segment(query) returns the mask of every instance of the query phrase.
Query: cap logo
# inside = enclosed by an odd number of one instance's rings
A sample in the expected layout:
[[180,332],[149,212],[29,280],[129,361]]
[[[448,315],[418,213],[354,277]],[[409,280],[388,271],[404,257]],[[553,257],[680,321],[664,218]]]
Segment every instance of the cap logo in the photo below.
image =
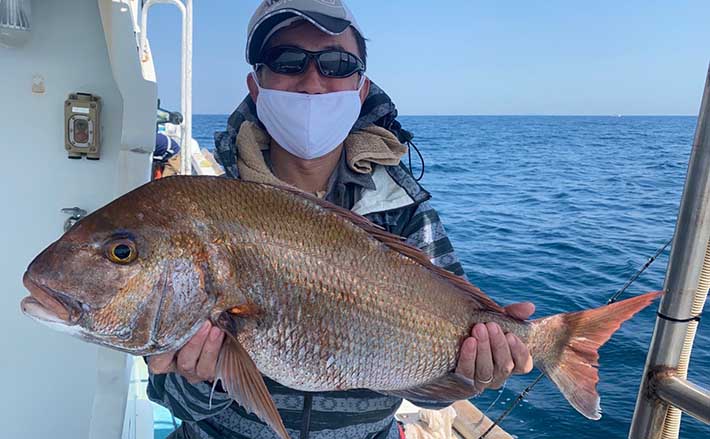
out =
[[279,6],[280,4],[293,1],[294,0],[265,0],[263,6],[265,6],[265,10],[268,10],[273,9]]

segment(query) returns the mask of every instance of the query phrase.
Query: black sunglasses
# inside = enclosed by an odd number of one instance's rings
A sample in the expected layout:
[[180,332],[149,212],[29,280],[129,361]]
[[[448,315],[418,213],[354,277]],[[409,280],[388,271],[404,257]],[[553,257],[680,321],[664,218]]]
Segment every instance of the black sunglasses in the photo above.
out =
[[277,46],[266,51],[257,65],[261,64],[265,65],[275,73],[286,75],[298,75],[306,71],[311,60],[314,59],[321,75],[331,78],[345,78],[357,73],[365,71],[365,66],[362,60],[355,55],[346,51],[333,49],[315,52],[291,46]]

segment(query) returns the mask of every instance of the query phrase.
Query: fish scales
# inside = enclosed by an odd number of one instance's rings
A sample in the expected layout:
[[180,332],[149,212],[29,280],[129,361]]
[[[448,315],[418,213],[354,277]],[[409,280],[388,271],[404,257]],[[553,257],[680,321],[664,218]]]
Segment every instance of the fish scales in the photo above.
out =
[[[442,304],[438,288],[427,287],[441,282],[421,267],[388,248],[356,226],[343,227],[343,220],[316,205],[287,193],[275,198],[271,188],[258,185],[240,185],[220,204],[210,202],[226,195],[204,196],[212,191],[206,180],[205,187],[194,185],[180,189],[180,197],[192,200],[204,221],[212,221],[210,229],[238,255],[239,264],[251,263],[240,272],[240,285],[259,285],[246,290],[256,293],[249,297],[263,309],[270,310],[255,330],[241,332],[239,339],[262,372],[286,385],[308,391],[367,387],[385,389],[417,386],[449,370],[455,365],[458,346],[472,324],[470,317],[471,305],[461,296]],[[267,302],[265,291],[275,292],[276,302]],[[333,359],[323,375],[321,363]],[[269,336],[271,327],[276,327],[279,337]],[[312,347],[317,339],[320,350],[315,355]],[[242,251],[249,244],[252,252]],[[231,212],[225,206],[235,206]]]
[[142,186],[87,216],[34,259],[22,280],[31,293],[20,305],[27,315],[52,327],[93,342],[137,355],[151,355],[180,349],[208,319],[228,333],[219,355],[217,375],[230,395],[248,410],[253,411],[285,439],[288,435],[260,374],[264,374],[286,386],[306,391],[330,391],[363,388],[408,398],[447,401],[470,398],[480,391],[474,381],[455,373],[460,347],[476,322],[496,322],[526,343],[537,366],[546,373],[579,412],[591,419],[600,419],[599,397],[596,393],[598,350],[621,324],[661,295],[650,293],[600,308],[551,316],[529,322],[518,321],[470,283],[432,265],[425,255],[356,215],[291,189],[210,177],[170,177]]

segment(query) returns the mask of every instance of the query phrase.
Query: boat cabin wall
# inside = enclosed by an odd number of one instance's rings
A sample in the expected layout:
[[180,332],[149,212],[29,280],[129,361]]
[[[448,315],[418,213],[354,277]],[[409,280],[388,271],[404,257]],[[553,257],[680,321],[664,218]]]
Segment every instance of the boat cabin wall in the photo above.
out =
[[[129,371],[127,357],[45,328],[20,312],[20,300],[28,294],[22,285],[22,274],[33,257],[62,234],[67,215],[61,212],[61,208],[78,207],[90,212],[149,179],[151,154],[155,138],[156,85],[140,68],[134,23],[136,0],[46,0],[32,2],[32,25],[30,39],[20,48],[0,48],[0,145],[2,168],[0,179],[2,210],[0,217],[0,323],[0,386],[5,396],[0,401],[0,438],[54,438],[121,437]],[[100,160],[69,159],[65,147],[65,103],[70,93],[90,93],[102,99]]]

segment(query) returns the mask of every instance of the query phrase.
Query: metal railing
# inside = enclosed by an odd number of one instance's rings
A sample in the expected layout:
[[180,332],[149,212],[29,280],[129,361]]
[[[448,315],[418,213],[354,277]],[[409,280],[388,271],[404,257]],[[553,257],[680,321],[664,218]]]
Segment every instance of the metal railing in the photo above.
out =
[[148,35],[148,13],[150,8],[157,4],[170,4],[176,6],[182,14],[181,65],[181,111],[184,118],[182,125],[181,142],[181,174],[188,175],[192,173],[192,79],[193,11],[192,0],[147,0],[142,7],[140,34],[140,45],[141,60],[146,61],[150,55],[147,39]]
[[703,422],[710,424],[710,392],[686,380],[688,362],[697,326],[708,291],[708,281],[710,277],[710,71],[709,67],[691,156],[664,287],[665,294],[659,308],[658,316],[646,363],[629,434],[630,439],[678,438],[681,410]]

